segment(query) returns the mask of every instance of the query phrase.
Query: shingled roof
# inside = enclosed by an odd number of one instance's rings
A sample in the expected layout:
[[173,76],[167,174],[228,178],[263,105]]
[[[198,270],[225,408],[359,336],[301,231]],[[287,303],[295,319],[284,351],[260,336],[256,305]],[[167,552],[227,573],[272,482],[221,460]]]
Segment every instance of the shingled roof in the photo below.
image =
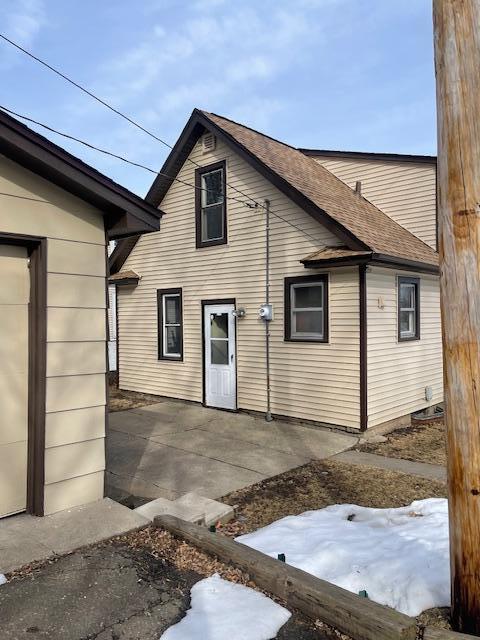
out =
[[[426,265],[435,271],[438,264],[438,254],[429,246],[357,193],[315,160],[295,148],[221,116],[203,111],[195,110],[161,171],[150,189],[147,199],[158,206],[169,188],[176,174],[201,134],[206,130],[213,132],[308,213],[332,231],[352,252],[368,252],[378,261],[384,258],[389,262],[399,261],[408,263]],[[134,244],[127,240],[128,245],[120,246],[112,256],[113,269],[119,269]]]

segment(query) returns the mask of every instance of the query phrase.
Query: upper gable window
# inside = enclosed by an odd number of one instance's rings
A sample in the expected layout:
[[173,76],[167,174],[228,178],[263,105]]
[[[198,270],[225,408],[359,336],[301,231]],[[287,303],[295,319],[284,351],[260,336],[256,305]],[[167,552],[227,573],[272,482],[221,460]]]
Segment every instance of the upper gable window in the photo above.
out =
[[225,193],[226,162],[219,162],[196,170],[196,248],[223,244],[227,243],[227,227]]

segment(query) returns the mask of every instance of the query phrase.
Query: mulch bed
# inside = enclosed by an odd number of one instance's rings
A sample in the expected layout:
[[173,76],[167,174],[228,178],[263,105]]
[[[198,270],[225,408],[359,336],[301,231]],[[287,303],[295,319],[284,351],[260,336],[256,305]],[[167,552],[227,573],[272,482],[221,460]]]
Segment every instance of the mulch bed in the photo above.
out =
[[387,441],[380,443],[364,443],[355,447],[359,451],[390,457],[441,465],[446,465],[446,450],[444,421],[439,422],[416,425],[398,429],[386,435]]

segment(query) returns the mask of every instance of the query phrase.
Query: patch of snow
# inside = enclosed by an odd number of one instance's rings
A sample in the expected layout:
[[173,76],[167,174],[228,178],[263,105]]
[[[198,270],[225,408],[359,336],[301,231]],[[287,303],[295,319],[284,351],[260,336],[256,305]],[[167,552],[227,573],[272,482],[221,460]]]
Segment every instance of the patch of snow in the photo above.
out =
[[0,586],[7,583],[7,579],[6,579],[5,575],[0,573]]
[[287,563],[354,593],[365,589],[370,599],[414,617],[430,607],[450,606],[448,510],[447,499],[431,499],[415,501],[407,507],[386,509],[367,508],[354,505],[335,505],[316,511],[309,511],[297,516],[288,516],[250,534],[240,536],[235,540],[276,558],[279,553],[285,553]]
[[291,616],[290,612],[264,595],[248,587],[223,580],[217,573],[210,577],[196,583],[191,590],[191,607],[182,620],[165,631],[159,640],[269,640],[276,637],[279,630]]

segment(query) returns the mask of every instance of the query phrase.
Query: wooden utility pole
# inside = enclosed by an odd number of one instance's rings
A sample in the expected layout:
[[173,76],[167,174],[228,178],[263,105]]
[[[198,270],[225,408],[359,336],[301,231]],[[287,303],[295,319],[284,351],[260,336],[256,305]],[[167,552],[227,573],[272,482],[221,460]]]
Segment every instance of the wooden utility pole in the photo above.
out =
[[446,420],[448,456],[448,477],[452,602],[452,616],[455,629],[480,635],[480,0],[433,0],[436,81],[437,86],[438,138],[438,202],[441,297]]

